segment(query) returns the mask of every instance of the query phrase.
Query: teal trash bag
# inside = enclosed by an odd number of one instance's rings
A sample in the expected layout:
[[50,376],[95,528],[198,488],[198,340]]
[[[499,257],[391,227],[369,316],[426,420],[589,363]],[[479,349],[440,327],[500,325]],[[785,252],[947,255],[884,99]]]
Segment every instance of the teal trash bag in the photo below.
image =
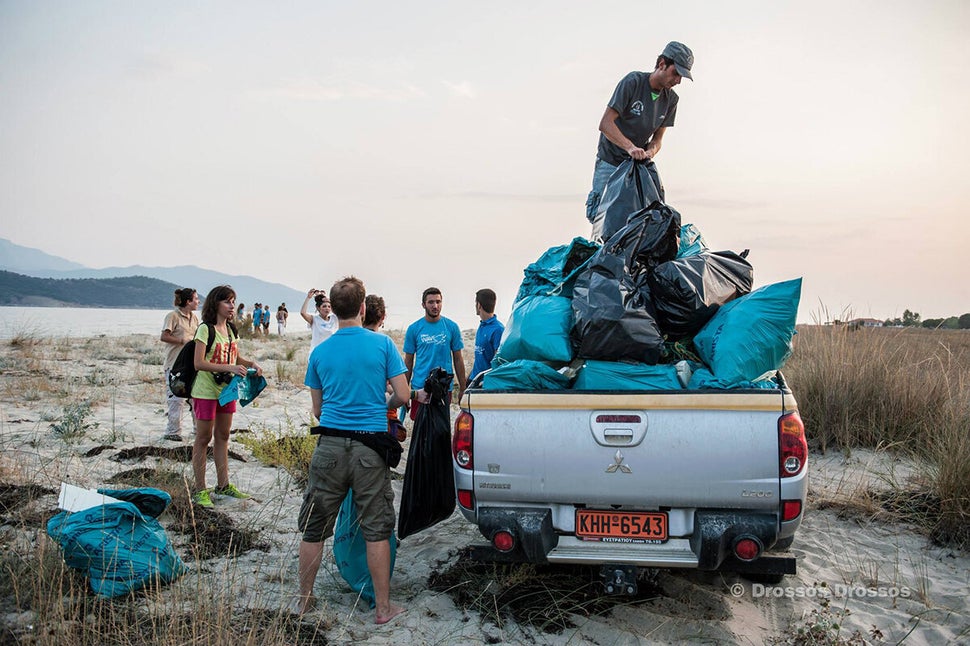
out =
[[267,380],[262,376],[257,376],[255,369],[248,369],[246,377],[235,375],[229,383],[224,386],[218,400],[221,406],[226,406],[229,402],[238,400],[241,406],[245,407],[255,399],[267,386]]
[[677,258],[696,255],[709,250],[707,245],[700,232],[694,224],[685,224],[681,226],[679,247],[677,254]]
[[492,369],[484,374],[483,386],[484,390],[560,390],[567,389],[569,385],[569,378],[544,363],[527,360],[518,360]]
[[174,549],[164,529],[156,519],[171,501],[170,494],[152,487],[123,490],[99,489],[99,493],[125,501],[101,505],[88,509],[74,512],[62,511],[47,522],[47,533],[62,549],[66,565],[82,572],[88,577],[91,588],[97,595],[108,598],[119,597],[157,582],[170,583],[184,574],[187,569]]
[[568,363],[574,358],[569,336],[573,323],[572,299],[560,296],[540,296],[534,295],[525,298],[514,305],[510,318],[505,328],[500,345],[492,364],[494,366],[519,360],[529,360]]
[[743,381],[745,382],[724,383],[719,380],[706,368],[699,368],[693,372],[689,383],[688,388],[692,390],[715,389],[776,389],[779,387],[773,378],[768,378],[753,382]]
[[652,365],[640,363],[615,362],[588,360],[579,370],[572,388],[574,390],[681,390],[683,386],[677,374],[677,368],[674,364]]
[[[366,556],[366,543],[360,531],[360,525],[356,507],[353,501],[353,491],[349,490],[338,512],[334,531],[333,548],[334,557],[340,574],[356,593],[374,609],[376,603],[372,579],[368,568]],[[393,530],[390,537],[390,567],[392,576],[396,557],[397,538]]]
[[763,287],[722,306],[714,316],[692,339],[700,357],[713,374],[719,387],[730,388],[742,383],[760,381],[782,367],[791,353],[802,278]]
[[572,286],[578,274],[601,246],[582,237],[576,237],[570,243],[550,248],[524,270],[524,277],[515,300],[516,303],[529,296],[542,295],[560,295],[568,298],[572,298]]

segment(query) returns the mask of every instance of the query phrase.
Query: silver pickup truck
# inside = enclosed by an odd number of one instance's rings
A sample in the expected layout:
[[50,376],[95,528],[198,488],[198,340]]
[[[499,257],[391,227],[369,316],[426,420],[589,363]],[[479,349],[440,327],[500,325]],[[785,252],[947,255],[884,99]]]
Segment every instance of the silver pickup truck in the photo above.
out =
[[802,517],[807,487],[807,443],[795,399],[780,373],[776,374],[777,389],[648,391],[501,391],[470,388],[461,400],[461,413],[456,419],[452,447],[458,506],[466,518],[477,525],[490,545],[473,547],[475,558],[513,562],[590,564],[601,566],[607,592],[635,593],[638,568],[690,568],[739,572],[774,583],[796,570],[793,556],[776,554],[789,548]]

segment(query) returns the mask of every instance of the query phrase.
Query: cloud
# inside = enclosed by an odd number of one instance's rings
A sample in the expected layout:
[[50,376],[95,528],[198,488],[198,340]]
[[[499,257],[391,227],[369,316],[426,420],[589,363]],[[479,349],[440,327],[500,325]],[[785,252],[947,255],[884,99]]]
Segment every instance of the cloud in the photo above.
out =
[[462,81],[458,83],[453,83],[446,81],[442,81],[441,83],[447,87],[453,96],[464,98],[473,99],[477,98],[478,93],[469,81]]
[[425,97],[426,93],[420,88],[414,85],[405,83],[389,86],[378,86],[352,81],[346,82],[328,83],[313,79],[304,78],[288,80],[276,87],[265,90],[261,94],[271,97],[313,102],[328,102],[344,100],[377,99],[382,101],[405,102]]
[[144,52],[141,56],[132,61],[128,68],[130,73],[139,78],[155,80],[172,77],[179,78],[197,78],[209,73],[211,69],[209,65],[199,60],[162,52]]
[[427,199],[432,200],[445,199],[518,202],[570,203],[584,203],[585,195],[581,196],[577,194],[522,194],[476,191],[467,191],[465,192],[454,192],[428,193],[411,196],[407,199]]

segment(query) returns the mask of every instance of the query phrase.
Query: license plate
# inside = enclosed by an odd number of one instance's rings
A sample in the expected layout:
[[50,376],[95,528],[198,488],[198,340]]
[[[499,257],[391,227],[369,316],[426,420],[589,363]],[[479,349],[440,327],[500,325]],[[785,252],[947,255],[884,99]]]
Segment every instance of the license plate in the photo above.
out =
[[576,536],[582,540],[610,542],[656,543],[668,540],[667,514],[663,512],[629,512],[580,509],[576,511]]

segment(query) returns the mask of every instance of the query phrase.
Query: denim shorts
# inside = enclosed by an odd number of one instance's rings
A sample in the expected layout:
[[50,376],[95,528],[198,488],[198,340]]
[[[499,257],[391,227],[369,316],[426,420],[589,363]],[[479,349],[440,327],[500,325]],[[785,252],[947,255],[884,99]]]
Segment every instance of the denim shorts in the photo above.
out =
[[305,542],[320,542],[332,536],[337,514],[348,490],[352,488],[363,537],[368,543],[389,539],[395,524],[395,517],[390,472],[381,456],[359,442],[348,438],[321,436],[312,457],[309,472],[309,482],[298,517],[298,526]]

